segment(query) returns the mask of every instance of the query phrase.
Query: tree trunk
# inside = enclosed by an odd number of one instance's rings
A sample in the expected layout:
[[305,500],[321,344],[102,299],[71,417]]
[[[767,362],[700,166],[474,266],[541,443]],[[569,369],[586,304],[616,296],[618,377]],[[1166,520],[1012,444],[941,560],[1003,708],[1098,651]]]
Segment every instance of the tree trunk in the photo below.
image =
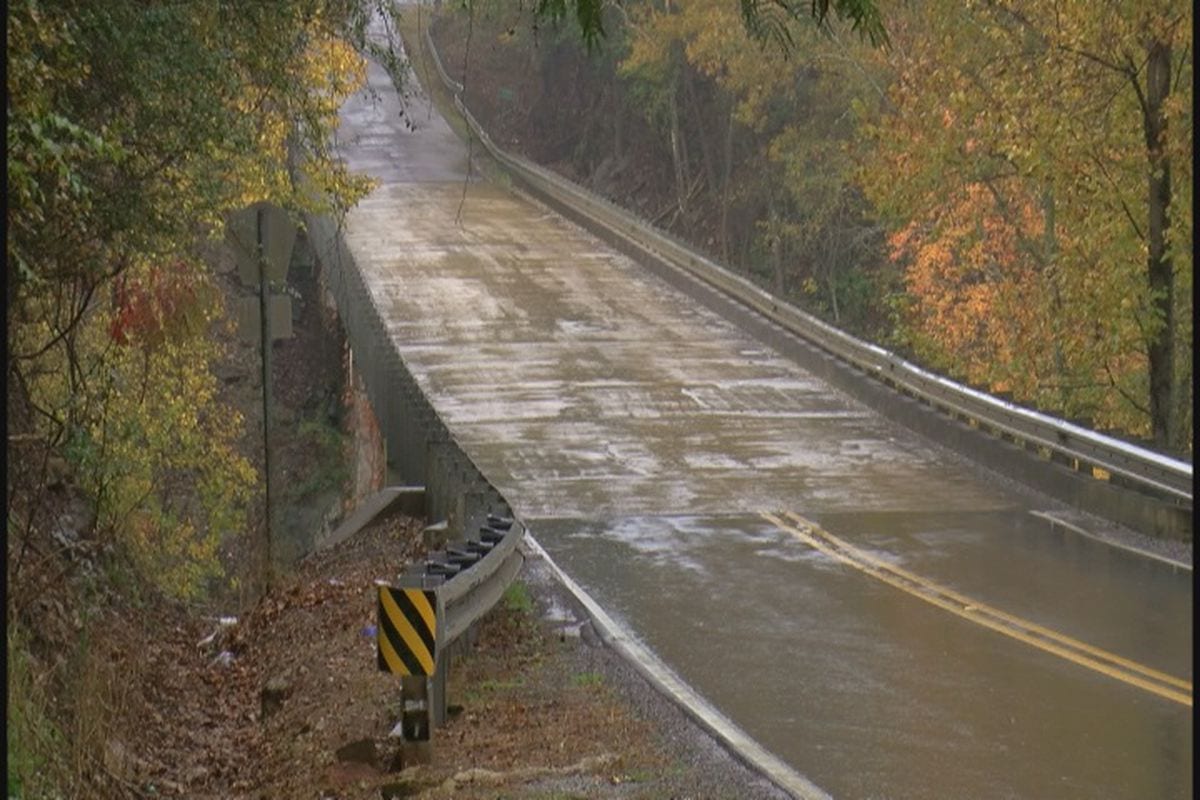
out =
[[677,90],[673,85],[670,95],[669,110],[669,132],[676,189],[677,205],[681,215],[686,215],[687,211],[688,178],[685,152],[679,122]]
[[841,325],[836,279],[837,274],[842,265],[841,260],[842,255],[841,238],[836,231],[829,230],[826,235],[826,239],[830,243],[825,255],[827,266],[827,286],[829,293],[832,317],[835,325]]
[[1164,107],[1170,91],[1171,71],[1171,49],[1168,43],[1154,41],[1148,49],[1145,102],[1143,108],[1144,127],[1148,156],[1148,256],[1147,265],[1152,307],[1157,319],[1147,346],[1150,385],[1149,402],[1153,439],[1161,447],[1174,450],[1180,444],[1178,427],[1175,423],[1174,335],[1175,329],[1173,263],[1167,248],[1167,236],[1170,225],[1171,180],[1169,159],[1165,151],[1167,124]]
[[721,183],[721,196],[720,200],[721,208],[719,236],[721,255],[723,260],[728,264],[729,256],[729,214],[734,132],[734,97],[730,95],[727,101],[727,120],[723,159],[723,171]]
[[1062,346],[1063,335],[1060,328],[1069,318],[1065,311],[1060,289],[1060,284],[1057,263],[1056,203],[1052,190],[1048,187],[1043,187],[1042,202],[1044,229],[1041,262],[1051,284],[1052,344],[1052,355],[1054,367],[1054,382],[1058,387],[1058,405],[1066,410],[1071,407],[1070,391],[1067,387],[1070,383],[1066,361]]
[[773,197],[770,201],[768,214],[769,224],[768,242],[773,280],[774,294],[783,299],[786,288],[781,248],[781,238],[779,234],[779,222]]
[[707,185],[712,192],[717,191],[718,183],[710,144],[707,134],[704,111],[701,107],[694,85],[695,80],[691,70],[685,67],[683,71],[683,80],[685,94],[700,145],[702,164]]

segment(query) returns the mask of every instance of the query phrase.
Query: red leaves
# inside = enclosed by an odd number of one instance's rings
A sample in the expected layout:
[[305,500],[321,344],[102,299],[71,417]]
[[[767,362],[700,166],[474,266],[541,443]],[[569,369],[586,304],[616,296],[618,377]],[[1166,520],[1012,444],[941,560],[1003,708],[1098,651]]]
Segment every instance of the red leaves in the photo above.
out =
[[168,265],[151,267],[144,278],[122,275],[115,280],[112,297],[113,314],[109,329],[110,337],[119,344],[127,345],[135,341],[151,346],[162,341],[164,337],[189,323],[199,309],[198,273],[182,260],[176,260]]

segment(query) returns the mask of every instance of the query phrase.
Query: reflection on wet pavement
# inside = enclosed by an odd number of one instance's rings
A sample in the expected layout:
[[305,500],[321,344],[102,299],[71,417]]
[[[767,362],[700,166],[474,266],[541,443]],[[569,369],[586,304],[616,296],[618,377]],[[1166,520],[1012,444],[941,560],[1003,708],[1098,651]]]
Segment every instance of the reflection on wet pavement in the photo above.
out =
[[463,187],[465,150],[437,115],[415,132],[400,126],[381,70],[371,65],[379,102],[363,100],[345,110],[344,150],[352,167],[370,170],[382,183],[347,219],[347,242],[388,320],[388,334],[456,438],[526,520],[553,558],[693,686],[770,750],[837,797],[1046,797],[1182,798],[1192,796],[1191,709],[938,608],[823,552],[759,514],[797,512],[864,555],[904,569],[1001,610],[1191,683],[1191,575],[1054,528],[1028,513],[1043,507],[844,396],[544,208],[483,183]]

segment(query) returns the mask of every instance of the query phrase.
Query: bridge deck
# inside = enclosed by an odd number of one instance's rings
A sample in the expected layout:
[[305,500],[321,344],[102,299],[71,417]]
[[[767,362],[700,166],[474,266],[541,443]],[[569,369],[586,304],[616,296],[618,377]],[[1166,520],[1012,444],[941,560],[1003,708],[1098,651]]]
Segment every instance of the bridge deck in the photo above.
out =
[[[455,436],[560,564],[708,699],[760,742],[836,797],[1191,797],[1191,574],[1050,526],[1029,512],[1055,509],[1034,494],[1007,485],[864,408],[544,208],[488,184],[464,185],[465,149],[440,118],[414,106],[415,132],[399,122],[399,101],[374,63],[369,74],[378,99],[357,98],[344,109],[343,152],[351,166],[375,174],[381,185],[348,218],[346,241],[387,317],[390,338]],[[974,604],[1010,615],[1019,632],[1036,625],[1094,648],[1098,656],[1065,644],[1044,648],[981,621]],[[842,560],[819,548],[785,511],[796,512],[853,549]],[[955,612],[928,599],[930,582],[968,598]],[[902,591],[872,559],[902,568],[922,580]]]

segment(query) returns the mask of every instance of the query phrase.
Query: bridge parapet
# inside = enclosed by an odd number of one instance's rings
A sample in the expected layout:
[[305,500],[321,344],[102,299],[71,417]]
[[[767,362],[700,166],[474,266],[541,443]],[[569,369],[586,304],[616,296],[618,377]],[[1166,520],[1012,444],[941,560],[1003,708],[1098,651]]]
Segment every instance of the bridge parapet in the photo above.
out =
[[1184,540],[1192,539],[1193,465],[956,382],[917,365],[884,348],[859,339],[774,296],[667,233],[609,201],[544,168],[498,147],[463,102],[464,86],[447,73],[427,27],[426,43],[438,74],[472,132],[517,185],[628,254],[692,296],[738,322],[834,384],[886,415],[998,472],[1075,507],[1146,534]]

